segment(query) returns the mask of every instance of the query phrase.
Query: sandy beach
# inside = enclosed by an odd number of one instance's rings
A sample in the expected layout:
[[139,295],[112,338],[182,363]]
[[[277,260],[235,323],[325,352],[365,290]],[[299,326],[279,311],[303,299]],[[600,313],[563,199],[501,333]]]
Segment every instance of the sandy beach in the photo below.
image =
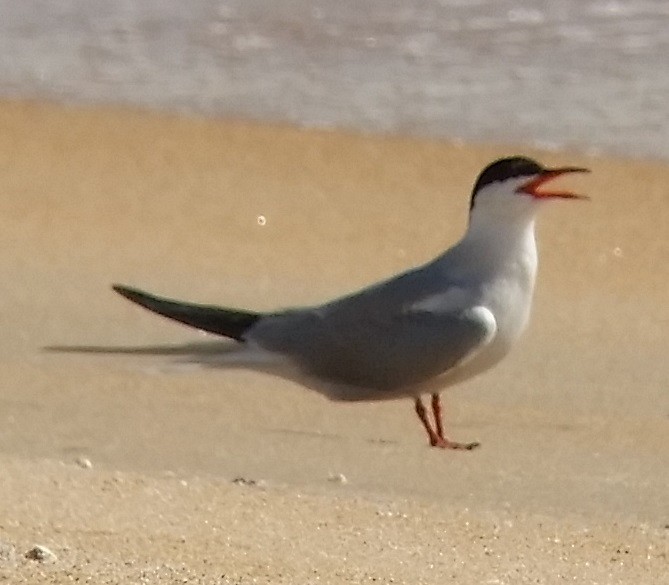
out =
[[[0,582],[15,583],[434,583],[669,583],[669,303],[669,164],[538,151],[510,145],[476,146],[182,117],[113,108],[74,108],[27,102],[0,102]],[[110,291],[116,281],[190,301],[263,309],[322,301],[426,261],[456,241],[465,228],[470,188],[480,168],[495,157],[519,152],[549,163],[591,167],[592,175],[569,178],[569,185],[591,196],[590,202],[556,202],[539,220],[540,267],[532,326],[510,357],[494,371],[444,393],[446,424],[456,440],[481,440],[481,449],[466,453],[430,450],[408,400],[375,404],[336,404],[287,382],[258,373],[203,366],[218,340],[144,312]],[[25,556],[38,543],[56,555],[40,561]]]

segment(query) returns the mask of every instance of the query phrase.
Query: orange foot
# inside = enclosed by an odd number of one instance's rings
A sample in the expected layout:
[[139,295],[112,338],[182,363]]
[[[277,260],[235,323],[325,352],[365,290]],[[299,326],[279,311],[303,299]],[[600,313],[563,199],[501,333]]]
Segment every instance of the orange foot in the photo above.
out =
[[436,440],[434,441],[430,438],[430,444],[432,447],[444,449],[463,450],[472,450],[480,446],[480,443],[478,442],[463,443],[450,440],[444,437],[436,437]]
[[435,423],[435,427],[433,429],[424,406],[419,396],[415,400],[415,410],[428,435],[430,446],[443,449],[462,450],[472,450],[481,444],[478,442],[462,443],[451,440],[445,437],[442,422],[442,410],[439,394],[432,394],[432,410]]

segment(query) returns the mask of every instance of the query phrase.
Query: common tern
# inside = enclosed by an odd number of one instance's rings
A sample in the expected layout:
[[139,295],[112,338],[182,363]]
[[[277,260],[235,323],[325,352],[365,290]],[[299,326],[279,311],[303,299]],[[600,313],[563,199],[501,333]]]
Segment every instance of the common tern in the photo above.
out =
[[[182,302],[156,296],[131,287],[113,285],[115,291],[146,309],[198,329],[235,340],[239,345],[226,357],[233,363],[286,377],[338,401],[370,401],[410,397],[432,447],[448,449],[474,449],[478,442],[459,443],[444,435],[439,391],[490,369],[506,356],[529,322],[537,268],[537,252],[535,240],[535,217],[545,202],[555,199],[588,199],[567,190],[544,190],[545,184],[562,175],[589,171],[579,167],[546,168],[530,158],[516,156],[493,161],[479,174],[471,193],[468,229],[458,243],[428,263],[348,295],[317,306],[303,307],[264,313]],[[421,397],[431,394],[432,423]]]

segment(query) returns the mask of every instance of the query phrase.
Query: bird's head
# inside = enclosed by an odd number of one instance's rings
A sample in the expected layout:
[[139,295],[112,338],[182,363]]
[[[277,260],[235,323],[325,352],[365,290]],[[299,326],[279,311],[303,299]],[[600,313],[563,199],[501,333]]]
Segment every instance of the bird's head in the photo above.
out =
[[547,168],[527,157],[515,156],[497,160],[488,165],[480,174],[473,188],[470,204],[470,212],[481,210],[496,216],[523,216],[534,213],[539,203],[553,199],[588,199],[587,197],[567,190],[553,190],[544,188],[546,184],[564,174],[589,172],[588,168],[570,167]]

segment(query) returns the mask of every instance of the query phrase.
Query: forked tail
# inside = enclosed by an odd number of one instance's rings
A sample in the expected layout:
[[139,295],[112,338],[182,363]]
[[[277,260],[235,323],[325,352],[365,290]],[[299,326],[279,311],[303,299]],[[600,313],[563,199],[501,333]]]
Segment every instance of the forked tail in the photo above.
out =
[[180,302],[170,299],[158,297],[136,289],[120,285],[113,285],[112,289],[129,300],[151,311],[197,329],[224,336],[239,341],[244,341],[244,333],[264,316],[260,313],[237,310],[213,306]]

